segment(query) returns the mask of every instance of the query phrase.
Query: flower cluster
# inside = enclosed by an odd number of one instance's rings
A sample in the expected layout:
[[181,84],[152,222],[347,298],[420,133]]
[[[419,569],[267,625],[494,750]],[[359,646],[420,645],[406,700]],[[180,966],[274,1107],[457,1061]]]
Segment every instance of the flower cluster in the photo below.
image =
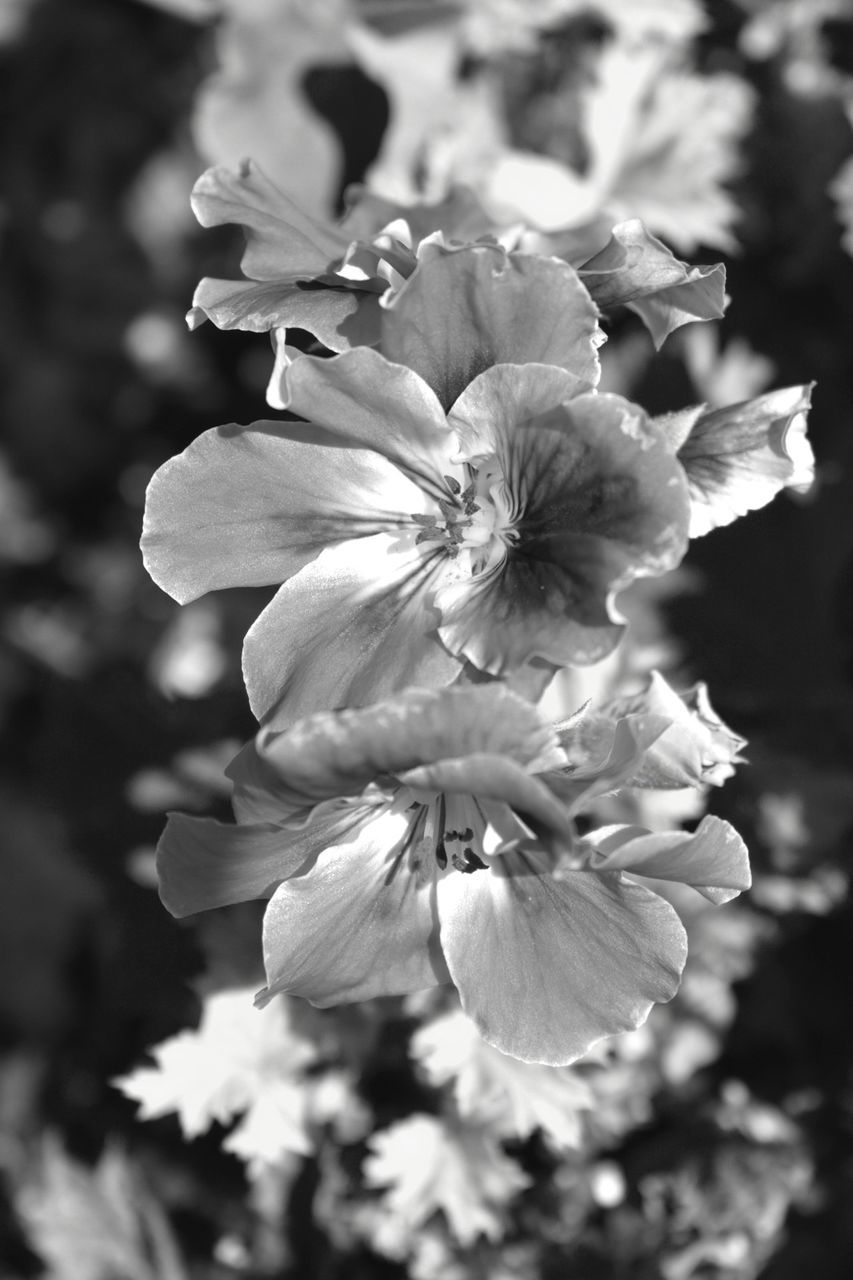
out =
[[[691,834],[628,824],[596,825],[596,802],[615,792],[701,788],[730,774],[742,744],[713,713],[703,690],[682,698],[657,675],[643,692],[549,723],[535,706],[557,671],[593,664],[613,651],[626,631],[616,598],[630,583],[674,569],[693,538],[769,501],[782,486],[808,484],[812,458],[804,435],[810,388],[788,387],[727,408],[692,407],[657,418],[621,395],[598,390],[603,318],[616,306],[634,307],[659,343],[682,323],[723,313],[723,268],[690,268],[634,220],[613,226],[609,236],[563,257],[533,251],[522,230],[493,225],[473,195],[459,190],[439,204],[404,207],[358,192],[342,225],[329,226],[302,212],[249,162],[236,173],[214,168],[197,183],[193,206],[205,226],[234,221],[248,231],[243,282],[203,280],[189,320],[272,333],[277,354],[267,399],[287,415],[208,431],[158,471],[149,488],[142,548],[153,579],[182,603],[222,587],[273,585],[278,590],[245,637],[243,672],[259,735],[229,766],[236,823],[172,815],[157,850],[161,896],[176,916],[252,899],[267,899],[262,938],[267,981],[258,1003],[288,992],[323,1007],[453,983],[467,1016],[489,1045],[525,1063],[568,1064],[603,1037],[636,1027],[677,989],[686,953],[684,930],[664,886],[676,880],[720,904],[750,884],[745,846],[728,823],[708,816]],[[289,345],[291,327],[313,340]]]

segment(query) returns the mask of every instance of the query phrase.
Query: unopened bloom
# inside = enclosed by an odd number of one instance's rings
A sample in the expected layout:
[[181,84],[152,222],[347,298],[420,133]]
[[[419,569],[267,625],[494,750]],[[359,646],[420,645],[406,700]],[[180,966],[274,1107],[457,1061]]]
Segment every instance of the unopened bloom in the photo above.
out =
[[727,823],[707,817],[694,835],[614,827],[580,838],[573,818],[595,795],[632,782],[646,751],[670,725],[662,716],[628,716],[614,722],[609,742],[580,764],[567,726],[561,741],[534,708],[500,685],[439,691],[414,690],[364,710],[311,715],[285,734],[268,730],[232,764],[236,826],[172,815],[157,852],[162,898],[176,916],[254,897],[270,897],[263,928],[267,983],[262,1002],[283,991],[302,996],[321,1007],[453,982],[484,1039],[512,1057],[554,1064],[570,1062],[600,1038],[642,1023],[652,1004],[674,995],[685,958],[685,934],[672,906],[633,879],[635,874],[690,883],[714,901],[725,901],[749,884],[745,847]]

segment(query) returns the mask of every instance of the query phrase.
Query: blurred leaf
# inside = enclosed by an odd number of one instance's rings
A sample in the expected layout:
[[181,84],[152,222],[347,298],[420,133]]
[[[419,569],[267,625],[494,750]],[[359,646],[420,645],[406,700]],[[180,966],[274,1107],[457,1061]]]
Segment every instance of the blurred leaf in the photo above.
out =
[[45,1138],[33,1174],[18,1194],[18,1209],[34,1244],[50,1270],[44,1280],[188,1280],[178,1249],[165,1215],[125,1153],[119,1147],[108,1147],[93,1170],[69,1158],[57,1138]]

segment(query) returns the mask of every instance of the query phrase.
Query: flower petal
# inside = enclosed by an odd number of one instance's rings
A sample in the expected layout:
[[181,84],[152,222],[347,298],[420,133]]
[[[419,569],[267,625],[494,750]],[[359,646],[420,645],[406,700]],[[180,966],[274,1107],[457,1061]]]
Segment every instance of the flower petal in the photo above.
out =
[[327,360],[309,357],[294,360],[284,372],[284,385],[280,388],[283,406],[336,434],[345,443],[377,451],[420,484],[445,495],[444,473],[448,473],[453,442],[442,408],[426,383],[411,370],[391,363],[373,349],[358,348]]
[[692,504],[690,537],[699,536],[769,502],[782,487],[807,488],[813,479],[814,460],[806,436],[807,414],[810,405],[811,385],[800,385],[773,391],[748,401],[701,414],[677,456],[686,471]]
[[244,274],[253,280],[274,280],[299,273],[303,279],[310,279],[330,269],[346,251],[348,238],[331,225],[320,221],[301,209],[272,182],[254,162],[245,160],[236,174],[223,165],[206,170],[196,182],[191,197],[192,208],[203,228],[232,223],[240,225],[246,230],[247,246],[240,265]]
[[[297,870],[322,846],[319,836],[312,833],[307,841],[303,830],[290,831],[280,823],[226,824],[210,819],[171,814],[157,847],[157,866],[162,902],[174,916],[180,917],[238,902],[269,896],[275,886]],[[350,812],[345,819],[339,810],[333,821],[326,819],[326,835],[338,837],[354,823]]]
[[636,835],[635,828],[609,828],[591,834],[586,838],[595,849],[590,864],[594,872],[627,871],[632,874],[679,882],[692,886],[717,905],[727,902],[752,885],[747,848],[737,832],[728,822],[708,814],[693,834],[677,831]]
[[522,465],[522,459],[513,458],[513,447],[516,436],[523,424],[592,388],[571,372],[554,365],[530,362],[525,364],[499,364],[486,369],[467,385],[448,412],[447,421],[459,440],[459,456],[467,460],[495,453],[509,482],[522,479],[514,475],[511,467]]
[[439,881],[437,892],[441,942],[453,982],[458,986],[463,1008],[488,1043],[520,1060],[562,1065],[578,1059],[600,1038],[639,1026],[654,1002],[669,1000],[676,991],[686,956],[686,936],[675,911],[661,897],[615,876],[576,872],[559,881],[540,873],[538,864],[530,855],[510,854],[492,863],[488,871],[450,875]]
[[604,310],[621,305],[628,305],[641,316],[658,348],[672,331],[689,321],[719,319],[725,311],[725,269],[723,265],[691,267],[677,259],[665,244],[649,233],[640,220],[633,219],[616,225],[613,229],[610,241],[601,251],[579,268],[579,275],[595,302]]
[[418,873],[399,850],[410,824],[410,815],[386,812],[372,818],[350,842],[326,848],[308,873],[283,882],[269,903],[264,918],[263,943],[268,986],[258,999],[262,1003],[284,991],[306,998],[319,1007],[424,989],[447,981],[447,973],[438,943],[434,877]]
[[[524,774],[563,763],[552,727],[543,720],[535,708],[499,685],[475,687],[456,687],[442,690],[406,689],[393,698],[362,709],[311,714],[286,733],[262,730],[258,737],[258,760],[265,778],[278,778],[279,794],[288,794],[295,805],[313,803],[330,797],[357,793],[377,778],[387,774],[431,789],[433,783],[410,780],[410,772],[427,770],[440,763],[464,767],[468,759],[501,758]],[[451,789],[477,794],[477,786],[463,784]],[[487,782],[488,794],[503,795]]]
[[445,760],[417,767],[399,775],[400,782],[420,790],[452,794],[473,795],[478,801],[489,800],[503,802],[524,819],[549,846],[560,849],[568,848],[572,842],[573,831],[565,810],[554,798],[549,789],[510,758],[476,752],[461,759]]
[[285,583],[246,635],[243,656],[244,673],[253,712],[272,727],[281,728],[316,710],[368,704],[410,685],[447,685],[458,675],[459,663],[443,648],[436,635],[437,616],[431,604],[432,591],[443,570],[444,556],[425,553],[410,540],[380,534],[330,548]]
[[688,507],[684,476],[661,442],[646,433],[643,411],[616,395],[581,394],[538,416],[524,417],[525,381],[537,373],[505,366],[485,372],[464,394],[458,432],[465,441],[491,437],[513,510],[519,513],[513,524],[518,545],[509,547],[505,561],[477,577],[449,582],[438,591],[435,602],[442,615],[440,634],[447,647],[495,676],[537,657],[558,666],[594,662],[613,650],[622,632],[610,613],[610,596],[637,576],[662,573],[676,564],[685,550]]
[[306,424],[263,421],[244,427],[232,425],[204,432],[180,455],[162,465],[148,487],[142,545],[146,566],[156,582],[183,604],[211,589],[281,583],[330,544],[342,539],[370,537],[381,530],[410,523],[410,513],[428,511],[422,491],[377,453],[343,448],[337,440]]
[[341,351],[362,343],[374,345],[380,338],[380,314],[377,293],[361,289],[287,280],[265,282],[220,280],[206,277],[198,285],[187,320],[190,328],[195,328],[207,318],[219,328],[263,332],[279,327],[297,327],[307,331],[332,350]]
[[573,719],[567,732],[558,734],[571,766],[563,772],[549,774],[547,780],[550,789],[574,812],[582,810],[594,797],[606,794],[621,786],[633,785],[633,779],[642,768],[645,757],[672,725],[667,717],[649,713],[627,715],[618,719],[593,718],[593,732],[585,733],[583,719],[576,723]]
[[745,740],[732,733],[711,709],[704,686],[699,686],[682,697],[670,686],[659,672],[653,672],[648,687],[640,693],[614,700],[598,711],[593,711],[582,717],[567,735],[566,750],[573,763],[587,758],[601,748],[600,744],[612,737],[614,720],[624,716],[660,716],[669,721],[668,727],[646,750],[635,773],[625,779],[622,785],[657,789],[695,787],[710,782],[716,785],[732,774]]
[[596,347],[599,337],[597,309],[573,268],[555,259],[523,254],[511,254],[495,244],[452,248],[429,243],[420,249],[420,265],[400,291],[385,304],[381,349],[389,359],[413,368],[433,389],[446,409],[450,407],[469,383],[485,369],[495,364],[535,362],[559,366],[593,386],[598,383],[599,369]]

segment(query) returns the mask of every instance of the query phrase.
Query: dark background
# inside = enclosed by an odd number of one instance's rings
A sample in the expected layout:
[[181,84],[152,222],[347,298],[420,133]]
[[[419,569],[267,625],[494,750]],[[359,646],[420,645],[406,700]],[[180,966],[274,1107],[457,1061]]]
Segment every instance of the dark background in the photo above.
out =
[[[157,465],[215,422],[258,418],[268,357],[264,338],[203,328],[186,336],[181,319],[201,274],[234,274],[241,236],[232,228],[202,233],[190,221],[146,246],[135,231],[140,173],[164,150],[193,163],[188,121],[196,89],[214,62],[209,31],[132,0],[41,0],[16,38],[0,49],[0,152],[2,159],[0,338],[0,573],[4,607],[0,639],[0,811],[3,879],[0,897],[0,1130],[26,1143],[51,1128],[83,1163],[96,1159],[109,1135],[191,1180],[196,1202],[172,1216],[195,1275],[231,1275],[207,1263],[217,1214],[244,1197],[241,1169],[210,1137],[187,1147],[170,1120],[143,1127],[107,1080],[137,1063],[147,1047],[193,1022],[197,1005],[186,982],[202,964],[192,932],[175,925],[159,905],[145,868],[168,802],[226,814],[225,794],[171,761],[182,751],[253,733],[239,675],[239,643],[259,604],[255,593],[231,593],[206,616],[222,671],[193,697],[166,695],[152,655],[168,653],[179,610],[144,575],[137,550],[145,483]],[[793,1215],[762,1277],[846,1276],[853,1251],[851,1097],[853,913],[847,891],[853,823],[853,271],[826,188],[853,143],[837,96],[805,101],[787,92],[778,64],[748,64],[735,50],[741,10],[720,3],[698,53],[704,66],[738,71],[756,84],[760,104],[738,184],[740,253],[727,263],[732,304],[723,328],[775,362],[780,385],[817,380],[811,423],[819,477],[815,494],[802,501],[782,496],[764,510],[697,542],[687,557],[702,586],[670,602],[667,620],[683,646],[686,674],[708,681],[717,710],[750,741],[750,763],[714,802],[749,841],[757,870],[784,883],[787,899],[754,902],[752,912],[772,918],[772,937],[736,989],[737,1015],[701,1088],[707,1096],[733,1075],[757,1098],[784,1108],[799,1096],[800,1145],[814,1165],[819,1194]],[[697,1122],[702,1097],[685,1107],[675,1092],[663,1099],[655,1125],[631,1135],[617,1156],[629,1174],[703,1150],[711,1185],[756,1191],[779,1171],[760,1162],[714,1173],[718,1147]],[[358,178],[377,147],[386,112],[384,95],[358,72],[319,67],[306,82],[310,102],[342,131],[348,179]],[[575,1276],[657,1275],[652,1245],[619,1265],[605,1228],[592,1219]],[[15,1168],[7,1167],[0,1275],[41,1275],[39,1257],[15,1216]],[[652,410],[672,408],[692,397],[678,353],[664,351],[636,395]],[[761,801],[768,793],[794,797],[809,839],[793,848],[768,837]],[[326,1249],[322,1274],[401,1275],[389,1262],[341,1259]],[[841,893],[816,912],[802,886],[821,882],[828,869],[841,875]],[[851,32],[840,22],[826,31],[827,58],[846,71]],[[709,1269],[695,1274],[749,1276],[759,1271]],[[703,1213],[724,1212],[709,1190]]]

